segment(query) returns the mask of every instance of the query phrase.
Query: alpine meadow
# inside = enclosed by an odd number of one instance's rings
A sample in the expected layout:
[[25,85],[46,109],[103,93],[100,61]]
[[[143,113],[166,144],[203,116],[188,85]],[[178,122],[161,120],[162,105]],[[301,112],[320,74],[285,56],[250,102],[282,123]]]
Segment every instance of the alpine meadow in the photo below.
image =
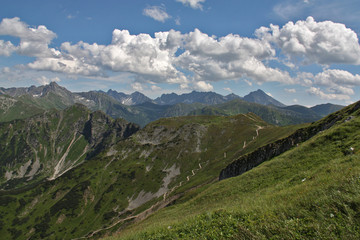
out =
[[303,0],[257,1],[163,0],[127,2],[111,0],[105,2],[93,1],[3,0],[0,9],[0,239],[28,240],[43,239],[165,240],[176,239],[360,239],[360,42],[360,7],[356,0]]

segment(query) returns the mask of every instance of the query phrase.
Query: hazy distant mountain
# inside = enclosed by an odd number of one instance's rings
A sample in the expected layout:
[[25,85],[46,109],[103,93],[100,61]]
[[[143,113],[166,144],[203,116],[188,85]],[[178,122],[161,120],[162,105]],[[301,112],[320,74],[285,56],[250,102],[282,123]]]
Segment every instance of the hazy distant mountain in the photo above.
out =
[[312,109],[299,105],[290,105],[292,106],[287,106],[280,109],[282,109],[298,113],[300,117],[306,119],[310,122],[317,120],[321,118],[322,117],[318,114]]
[[4,88],[0,88],[0,93],[8,95],[12,97],[17,97],[25,95],[30,95],[33,97],[44,97],[49,94],[51,93],[55,93],[58,95],[65,96],[63,97],[68,97],[73,94],[65,88],[60,86],[55,82],[51,82],[50,84],[37,87],[36,86],[32,86],[27,88],[23,87],[19,88],[7,88],[9,89]]
[[[311,122],[315,121],[321,118],[319,115],[313,114],[308,113],[313,111],[305,107],[299,106],[299,108],[290,106],[291,107],[281,108],[270,105],[268,106],[256,103],[249,102],[239,99],[231,101],[217,105],[207,106],[200,108],[196,109],[190,112],[189,115],[214,115],[231,116],[239,114],[245,114],[250,112],[254,113],[265,121],[272,124],[282,126],[302,123]],[[302,111],[301,113],[300,108]]]
[[137,91],[131,94],[127,94],[110,89],[105,93],[118,101],[122,104],[127,105],[136,105],[141,104],[147,102],[152,102],[154,101],[143,94]]
[[282,103],[271,97],[261,90],[259,89],[256,91],[252,92],[245,96],[244,95],[244,100],[248,102],[259,103],[257,104],[268,105],[273,105],[279,107],[285,107],[286,105]]
[[0,94],[8,95],[24,102],[27,104],[31,104],[39,108],[46,109],[53,109],[51,108],[60,109],[64,109],[76,103],[80,103],[88,107],[92,106],[94,104],[88,100],[83,98],[77,94],[70,91],[65,88],[60,86],[55,82],[51,82],[50,84],[37,87],[36,86],[32,86],[28,88],[10,88],[6,89],[4,88],[0,88]]
[[9,121],[15,119],[22,119],[39,113],[45,110],[54,109],[62,110],[77,103],[83,104],[92,111],[100,110],[114,118],[123,118],[131,122],[144,126],[149,123],[158,119],[166,117],[193,115],[224,115],[228,116],[243,113],[253,112],[268,122],[277,125],[284,125],[315,121],[329,114],[342,108],[340,105],[324,104],[310,108],[298,105],[290,106],[286,106],[269,96],[260,90],[250,93],[244,99],[234,94],[230,94],[225,96],[212,92],[194,92],[178,95],[174,93],[170,94],[164,94],[159,98],[152,100],[141,93],[135,92],[129,95],[112,90],[107,92],[97,91],[93,91],[78,93],[73,93],[53,82],[48,85],[36,87],[32,86],[28,88],[0,88],[0,95],[4,95],[0,98],[0,121]]
[[156,104],[167,105],[172,105],[180,103],[185,103],[189,104],[194,103],[201,103],[211,105],[223,103],[237,98],[242,99],[240,97],[234,94],[226,95],[228,96],[223,96],[214,92],[203,92],[191,91],[193,92],[179,95],[175,93],[168,94],[164,94],[154,100]]
[[343,108],[345,106],[339,105],[338,105],[327,103],[328,104],[323,104],[317,105],[313,107],[310,108],[319,115],[323,117],[324,117]]

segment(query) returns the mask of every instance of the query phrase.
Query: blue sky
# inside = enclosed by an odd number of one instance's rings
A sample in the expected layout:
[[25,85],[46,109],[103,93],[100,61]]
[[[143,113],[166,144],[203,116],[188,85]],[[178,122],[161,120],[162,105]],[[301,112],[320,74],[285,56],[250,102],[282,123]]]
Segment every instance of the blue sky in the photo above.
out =
[[279,1],[197,0],[156,0],[152,1],[74,0],[70,1],[40,0],[2,0],[0,11],[0,87],[15,87],[46,84],[53,80],[72,91],[105,90],[112,89],[128,93],[139,91],[154,98],[164,93],[183,93],[193,91],[214,91],[225,95],[233,93],[243,96],[252,91],[261,89],[287,105],[298,104],[309,106],[328,102],[346,105],[359,100],[360,92],[360,7],[357,0],[283,0]]

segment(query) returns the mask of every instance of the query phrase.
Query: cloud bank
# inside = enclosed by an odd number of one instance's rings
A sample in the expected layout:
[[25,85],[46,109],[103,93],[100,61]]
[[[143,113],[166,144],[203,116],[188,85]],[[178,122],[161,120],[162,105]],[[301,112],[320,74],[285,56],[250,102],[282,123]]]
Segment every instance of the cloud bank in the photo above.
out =
[[0,54],[3,55],[8,56],[15,51],[21,55],[39,57],[51,57],[56,56],[60,53],[52,48],[47,47],[56,36],[55,33],[47,29],[45,26],[41,25],[36,28],[29,27],[26,23],[22,22],[19,18],[16,17],[11,19],[6,18],[1,21],[0,26],[0,35],[5,35],[9,36],[18,37],[20,41],[19,45],[15,47],[11,42],[0,41]]
[[270,28],[262,27],[256,31],[256,35],[260,38],[276,44],[279,49],[290,58],[294,60],[294,59],[298,58],[302,60],[304,64],[310,64],[314,63],[319,64],[332,64],[336,63],[360,65],[360,47],[358,38],[356,33],[344,25],[345,24],[334,23],[330,21],[316,22],[312,17],[308,17],[305,21],[289,22],[281,28],[276,25],[271,25]]
[[[15,53],[35,58],[25,66],[32,70],[62,73],[73,76],[106,77],[110,71],[112,74],[126,72],[135,75],[133,89],[142,89],[142,83],[156,84],[161,83],[178,84],[181,89],[195,89],[203,91],[209,91],[214,90],[211,82],[241,79],[250,84],[254,83],[277,82],[289,85],[300,84],[307,87],[307,92],[324,99],[334,99],[345,100],[354,94],[353,88],[360,85],[360,76],[343,70],[328,68],[332,64],[343,64],[360,65],[360,47],[358,38],[356,33],[342,24],[329,21],[317,22],[310,16],[305,21],[289,22],[283,26],[272,25],[257,29],[253,38],[243,37],[236,34],[231,34],[221,37],[210,36],[196,28],[193,32],[183,33],[173,30],[162,32],[156,32],[153,36],[146,34],[133,35],[127,30],[115,29],[112,33],[112,40],[110,44],[104,45],[95,43],[91,44],[81,41],[77,43],[63,42],[58,49],[49,47],[56,34],[44,26],[30,27],[18,18],[3,19],[0,24],[0,35],[16,37],[20,40],[18,46],[10,41],[0,40],[0,56],[10,56]],[[295,66],[313,64],[323,66],[323,72],[315,74],[305,72],[289,73],[286,66]],[[163,13],[161,7],[147,7],[145,15],[150,16],[159,21],[165,21],[169,16]],[[280,56],[286,57],[287,65],[280,68],[275,67],[269,63],[276,60],[281,65]],[[196,9],[204,1],[180,1]],[[287,92],[295,92],[293,88]]]

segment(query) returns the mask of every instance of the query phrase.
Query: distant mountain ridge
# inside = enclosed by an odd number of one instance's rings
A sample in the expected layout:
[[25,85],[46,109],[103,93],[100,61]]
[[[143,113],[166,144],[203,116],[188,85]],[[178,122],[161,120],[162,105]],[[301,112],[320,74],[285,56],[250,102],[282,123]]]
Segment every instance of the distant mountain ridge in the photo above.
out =
[[155,103],[162,105],[174,105],[180,103],[185,103],[189,104],[196,103],[201,103],[205,104],[212,105],[218,104],[233,100],[234,99],[240,99],[242,98],[234,94],[230,94],[226,96],[221,95],[214,92],[202,92],[192,91],[191,93],[187,93],[179,95],[175,93],[167,94],[163,94],[159,97],[154,100]]
[[141,104],[147,102],[152,102],[154,101],[143,94],[137,91],[131,94],[127,94],[120,92],[116,92],[118,91],[110,89],[105,93],[108,95],[119,101],[121,104],[128,105],[136,105]]
[[179,95],[175,93],[165,94],[153,100],[141,93],[137,92],[130,94],[121,93],[111,89],[106,92],[100,91],[78,92],[72,92],[54,82],[47,85],[38,87],[32,86],[28,88],[0,88],[0,95],[4,95],[0,99],[0,121],[7,121],[15,119],[22,119],[39,113],[45,110],[54,109],[62,110],[78,103],[84,105],[92,111],[100,110],[114,118],[123,118],[130,122],[136,123],[143,127],[147,124],[158,119],[166,117],[193,115],[219,115],[228,116],[236,114],[252,112],[257,114],[270,123],[277,125],[282,125],[295,124],[314,121],[342,108],[343,106],[331,104],[324,104],[309,108],[300,105],[286,106],[268,95],[260,89],[247,95],[243,98],[234,94],[230,94],[226,96],[221,95],[214,92],[192,92]]

